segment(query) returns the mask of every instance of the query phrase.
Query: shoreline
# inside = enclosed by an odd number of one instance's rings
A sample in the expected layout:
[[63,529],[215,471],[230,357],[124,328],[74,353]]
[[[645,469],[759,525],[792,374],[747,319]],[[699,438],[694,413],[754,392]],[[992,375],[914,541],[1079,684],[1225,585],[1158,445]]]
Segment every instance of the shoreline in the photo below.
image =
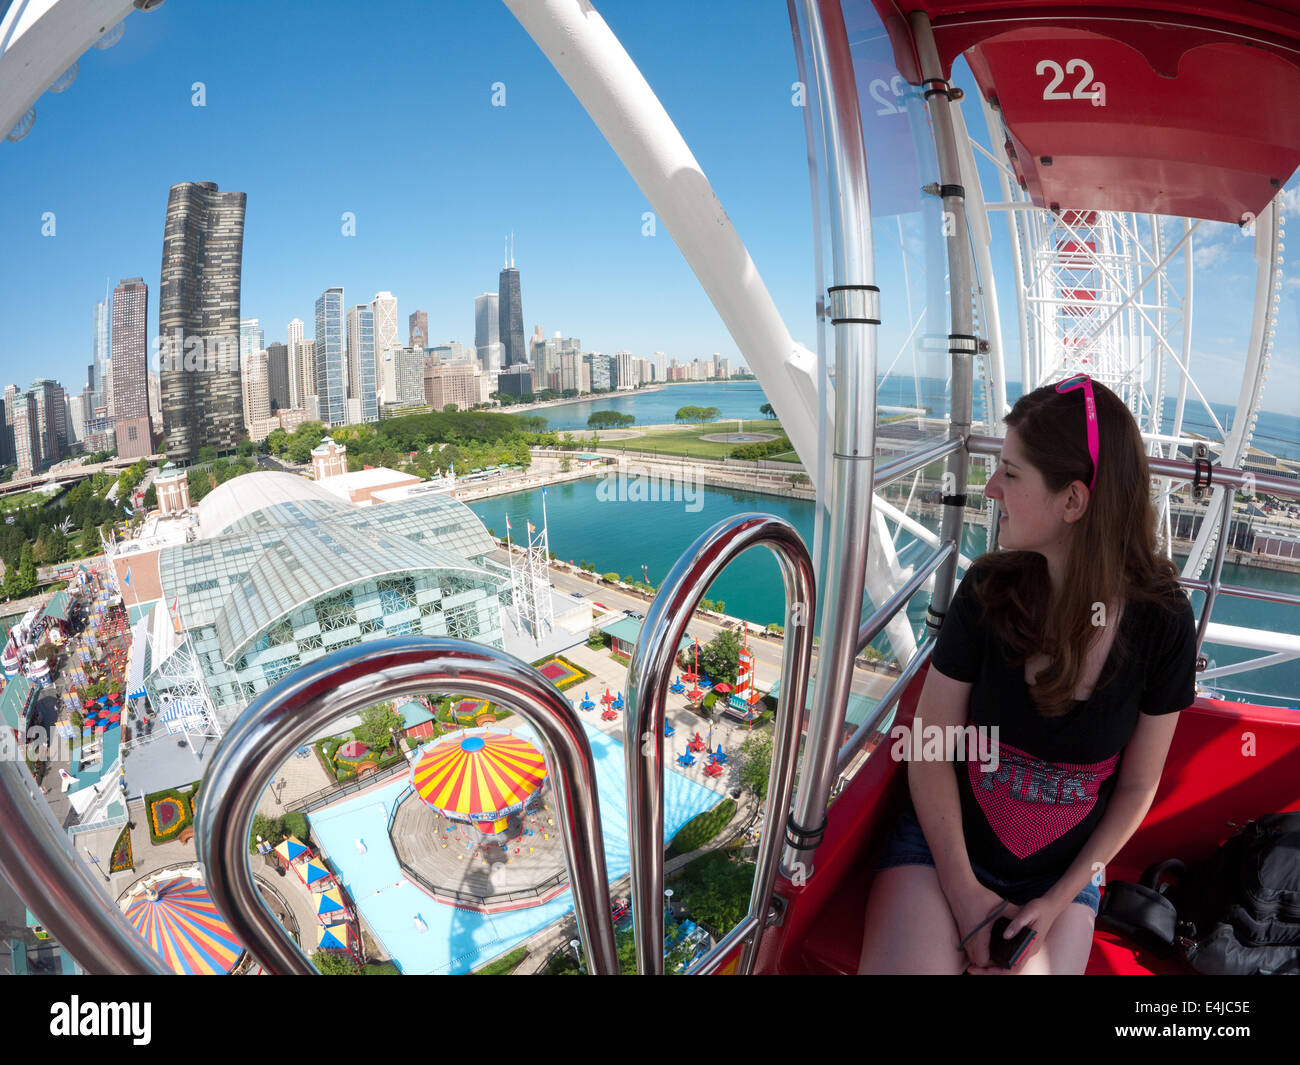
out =
[[[769,470],[746,468],[733,471],[725,467],[699,463],[683,456],[664,456],[662,461],[638,457],[633,459],[617,454],[605,454],[597,450],[606,461],[605,465],[561,472],[542,473],[451,493],[454,499],[466,504],[504,495],[537,490],[544,486],[604,476],[608,474],[631,476],[645,474],[671,479],[690,478],[698,486],[810,502],[816,502],[813,485],[791,485],[788,475]],[[1273,572],[1300,574],[1300,560],[1290,560],[1230,548],[1224,555],[1224,563]],[[942,505],[915,501],[913,517],[941,517]],[[983,511],[968,508],[964,519],[966,524],[982,526]],[[572,454],[563,452],[543,452],[535,456],[549,462],[561,457],[572,458]],[[1174,539],[1174,551],[1186,553],[1192,545],[1190,541]]]

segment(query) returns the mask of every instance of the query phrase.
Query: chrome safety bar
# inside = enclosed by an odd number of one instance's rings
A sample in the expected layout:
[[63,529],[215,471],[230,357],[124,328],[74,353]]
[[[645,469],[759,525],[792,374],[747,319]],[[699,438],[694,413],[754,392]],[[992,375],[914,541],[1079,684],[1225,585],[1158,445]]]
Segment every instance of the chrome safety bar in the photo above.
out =
[[[1217,465],[1208,467],[1201,465],[1201,471],[1210,470],[1211,481],[1206,487],[1217,485],[1230,486],[1235,489],[1247,488],[1300,501],[1300,480]],[[1148,457],[1148,465],[1152,475],[1191,481],[1199,471],[1194,461]],[[1002,438],[971,435],[966,440],[966,449],[971,454],[997,455],[1000,451],[1003,443]]]
[[932,573],[956,551],[956,544],[951,541],[943,541],[930,552],[926,560],[897,592],[871,614],[859,629],[857,648],[858,654],[881,633],[894,616],[911,598]]
[[767,913],[788,814],[798,752],[803,704],[809,677],[815,609],[815,578],[811,558],[800,536],[788,522],[770,515],[750,513],[730,517],[704,532],[676,562],[652,603],[629,664],[625,735],[633,922],[639,973],[663,973],[664,772],[664,738],[665,704],[678,647],[695,608],[717,575],[747,549],[763,544],[777,557],[785,588],[785,638],[764,829],[759,848],[748,914],[710,954],[717,959],[743,938],[745,944],[738,972],[751,973]]
[[896,704],[919,671],[929,660],[937,643],[937,634],[931,634],[917,650],[865,722],[861,724],[841,749],[837,757],[837,773],[842,774],[870,735],[877,730],[889,711]]
[[[1222,595],[1296,606],[1300,606],[1300,595],[1292,593],[1276,592],[1230,584],[1219,584],[1218,593]],[[1187,578],[1180,578],[1180,584],[1189,590],[1208,591],[1210,587],[1210,582]]]
[[206,872],[208,891],[237,937],[267,969],[278,974],[314,974],[315,969],[259,897],[250,872],[248,842],[252,819],[267,782],[292,753],[337,717],[398,696],[452,692],[485,698],[516,712],[536,730],[555,780],[558,819],[569,868],[578,928],[587,957],[588,971],[600,975],[618,973],[593,755],[578,714],[557,688],[530,667],[500,650],[451,638],[401,637],[366,643],[333,653],[297,669],[255,700],[227,733],[202,783],[196,815],[196,846]]
[[899,457],[880,464],[875,470],[874,479],[874,487],[878,489],[901,477],[931,464],[963,449],[962,437],[944,438],[932,445],[920,450],[907,453]]
[[85,860],[76,854],[65,831],[60,827],[20,758],[0,760],[0,877],[6,879],[51,935],[87,972],[97,975],[171,975],[172,969],[147,944],[91,876]]

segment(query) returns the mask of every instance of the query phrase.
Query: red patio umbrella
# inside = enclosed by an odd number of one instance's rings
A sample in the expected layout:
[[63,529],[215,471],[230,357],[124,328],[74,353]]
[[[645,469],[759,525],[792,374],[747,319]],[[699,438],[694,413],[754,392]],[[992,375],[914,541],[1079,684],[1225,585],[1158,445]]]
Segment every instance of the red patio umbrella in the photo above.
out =
[[714,685],[714,691],[725,694],[732,691],[732,687],[725,682],[721,682]]

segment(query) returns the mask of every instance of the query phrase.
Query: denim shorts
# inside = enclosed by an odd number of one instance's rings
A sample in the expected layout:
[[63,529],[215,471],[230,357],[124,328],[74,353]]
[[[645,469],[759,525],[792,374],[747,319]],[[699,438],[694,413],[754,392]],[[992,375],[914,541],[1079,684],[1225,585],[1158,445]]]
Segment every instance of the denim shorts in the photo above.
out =
[[[925,865],[933,867],[935,863],[920,824],[912,807],[905,807],[887,841],[883,852],[875,867],[876,871],[903,865]],[[975,863],[971,863],[972,872],[982,885],[1018,906],[1044,895],[1057,881],[1059,877],[1049,876],[1010,881],[992,875]],[[1071,901],[1089,906],[1095,915],[1099,909],[1101,890],[1097,883],[1090,881]]]

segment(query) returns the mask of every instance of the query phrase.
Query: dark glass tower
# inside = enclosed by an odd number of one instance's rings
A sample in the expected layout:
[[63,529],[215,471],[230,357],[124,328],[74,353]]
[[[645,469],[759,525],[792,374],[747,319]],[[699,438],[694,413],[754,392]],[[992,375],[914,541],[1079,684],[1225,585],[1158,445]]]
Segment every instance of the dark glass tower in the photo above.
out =
[[167,206],[161,272],[159,325],[163,340],[160,370],[163,414],[168,459],[181,463],[195,460],[201,447],[212,446],[220,453],[233,451],[244,434],[239,355],[242,244],[246,197],[242,192],[219,192],[215,182],[184,182],[171,187]]
[[272,410],[286,409],[290,407],[290,394],[288,348],[284,343],[272,342],[267,348],[269,404]]
[[499,341],[503,345],[504,367],[528,363],[524,338],[519,271],[511,265],[504,268],[499,275]]

